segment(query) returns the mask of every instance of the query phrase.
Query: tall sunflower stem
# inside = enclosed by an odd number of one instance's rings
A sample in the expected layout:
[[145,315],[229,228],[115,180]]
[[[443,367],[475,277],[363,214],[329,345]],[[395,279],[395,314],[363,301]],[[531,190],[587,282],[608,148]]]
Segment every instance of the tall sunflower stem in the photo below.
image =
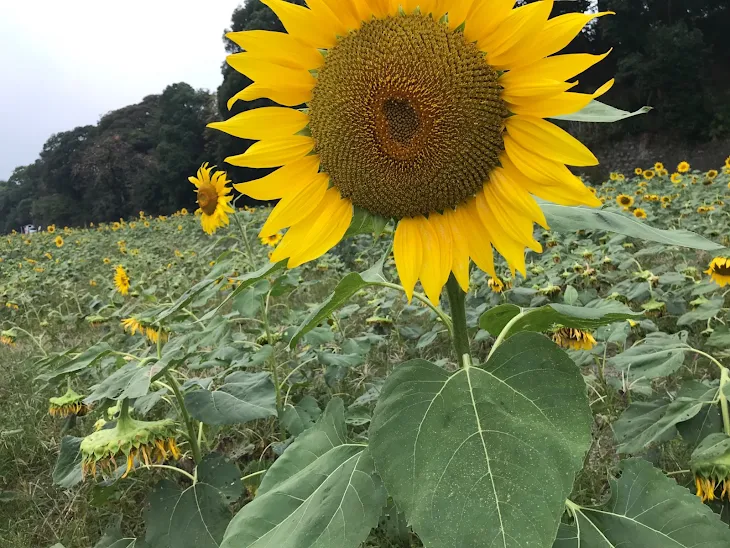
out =
[[728,369],[723,367],[721,373],[719,397],[724,429],[726,435],[730,436],[730,410],[728,404],[728,400],[725,394],[725,387],[730,381],[730,373]]
[[240,234],[246,248],[246,253],[249,261],[250,267],[252,271],[256,271],[256,266],[254,258],[253,250],[247,234],[247,230],[238,217],[238,213],[237,212],[232,215],[239,229]]
[[182,393],[178,382],[168,369],[164,374],[169,384],[172,389],[179,406],[181,414],[187,430],[187,437],[190,444],[196,466],[202,462],[202,457],[194,422],[192,418],[189,414],[184,402],[184,397]]
[[272,338],[269,320],[269,305],[270,291],[264,299],[262,296],[263,314],[263,320],[265,333],[267,342],[272,348],[272,355],[269,361],[272,379],[275,389],[275,398],[277,411],[280,415],[283,410],[281,390],[282,386],[279,382],[278,365],[276,361],[276,357],[273,351],[274,343]]
[[465,302],[466,293],[462,290],[454,276],[450,275],[446,285],[447,293],[450,306],[451,318],[453,325],[453,333],[452,340],[458,363],[465,367],[471,363],[470,358],[470,345],[467,326]]

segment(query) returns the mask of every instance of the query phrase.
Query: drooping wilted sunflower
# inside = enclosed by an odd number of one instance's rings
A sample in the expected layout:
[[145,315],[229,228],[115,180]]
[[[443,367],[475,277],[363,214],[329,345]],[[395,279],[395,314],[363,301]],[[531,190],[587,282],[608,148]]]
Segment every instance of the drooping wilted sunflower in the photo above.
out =
[[126,271],[122,265],[118,265],[115,270],[114,281],[115,286],[118,292],[123,295],[127,295],[131,286],[130,279]]
[[214,167],[208,167],[208,163],[204,163],[199,169],[196,177],[189,177],[189,181],[196,186],[198,209],[195,213],[201,215],[201,224],[204,231],[208,234],[212,234],[219,228],[229,224],[228,214],[236,213],[230,203],[232,199],[231,188],[227,186],[230,181],[226,179],[226,171],[216,171],[211,174]]
[[492,277],[488,279],[488,286],[491,290],[493,292],[498,294],[503,292],[506,286],[506,284],[498,277]]
[[245,112],[210,126],[240,138],[259,140],[243,154],[225,159],[236,167],[281,168],[260,180],[235,185],[240,192],[259,200],[281,199],[258,234],[263,238],[290,228],[271,257],[294,267],[321,256],[341,240],[350,225],[356,208],[396,221],[394,251],[397,270],[409,299],[419,278],[429,298],[435,302],[451,272],[464,290],[469,286],[469,259],[494,276],[492,245],[513,268],[525,274],[524,248],[542,251],[532,234],[534,223],[548,225],[532,195],[561,204],[600,206],[600,202],[565,165],[596,165],[596,157],[575,138],[543,119],[575,112],[610,89],[612,80],[590,95],[568,91],[576,84],[567,82],[608,55],[552,55],[566,47],[588,22],[601,14],[567,14],[548,20],[554,1],[539,1],[514,9],[515,0],[311,0],[306,8],[280,0],[261,0],[276,13],[288,33],[248,31],[227,34],[245,51],[228,57],[229,64],[254,82],[228,101],[268,98],[288,108],[307,103],[307,111],[270,106]]
[[616,199],[617,203],[623,207],[624,209],[628,209],[630,207],[634,204],[634,198],[630,196],[624,194],[620,194]]
[[730,284],[730,257],[716,257],[710,262],[708,270],[704,272],[709,275],[721,287]]
[[84,416],[89,413],[89,408],[84,402],[84,396],[77,393],[73,390],[70,387],[65,394],[59,397],[53,397],[49,399],[49,414],[54,417],[65,418],[71,416]]
[[553,341],[561,347],[576,350],[590,350],[596,345],[596,341],[592,334],[586,331],[579,329],[563,327],[553,332],[552,337]]

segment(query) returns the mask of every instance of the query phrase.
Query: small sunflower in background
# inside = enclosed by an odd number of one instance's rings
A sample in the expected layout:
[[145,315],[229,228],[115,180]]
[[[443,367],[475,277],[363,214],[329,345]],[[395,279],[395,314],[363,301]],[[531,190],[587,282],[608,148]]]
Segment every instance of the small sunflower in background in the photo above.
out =
[[590,350],[596,345],[596,341],[592,334],[589,332],[579,329],[563,327],[557,330],[552,333],[552,340],[558,345],[566,349],[581,350]]
[[668,176],[668,170],[664,169],[660,169],[662,170],[657,170],[656,175],[660,177],[664,177]]
[[48,233],[53,234],[56,232],[56,228],[55,224],[51,224],[46,229]]
[[[566,166],[597,165],[597,159],[583,144],[545,119],[578,111],[611,88],[613,79],[591,94],[573,93],[571,80],[608,55],[553,55],[566,47],[590,21],[607,13],[572,13],[549,19],[554,2],[535,2],[513,9],[514,2],[472,2],[468,0],[405,2],[308,2],[309,8],[278,0],[263,0],[279,17],[287,33],[260,31],[233,32],[226,35],[245,51],[228,56],[228,64],[254,82],[229,100],[229,109],[237,100],[271,99],[285,107],[264,107],[247,111],[209,126],[255,143],[242,154],[225,159],[231,165],[254,168],[280,168],[262,179],[235,185],[241,193],[257,200],[280,200],[258,234],[261,239],[289,228],[272,255],[272,262],[287,259],[290,269],[324,255],[344,237],[357,209],[395,222],[394,253],[397,272],[409,300],[419,279],[430,301],[438,302],[443,287],[452,273],[462,290],[468,290],[470,260],[495,278],[493,246],[515,272],[526,273],[524,249],[543,250],[533,236],[534,222],[547,228],[546,218],[533,196],[559,204],[600,206],[600,202]],[[307,103],[306,111],[292,108]]]
[[111,263],[111,259],[107,257],[103,258],[103,263],[108,265],[109,264]]
[[189,177],[189,181],[196,186],[197,200],[199,208],[195,213],[201,215],[201,222],[203,230],[208,234],[213,234],[217,229],[229,224],[228,214],[236,213],[230,203],[233,197],[231,188],[227,186],[231,181],[227,180],[225,171],[213,171],[214,167],[208,167],[208,163],[204,163],[198,171],[196,177]]
[[505,288],[507,288],[509,284],[507,284],[498,277],[489,277],[487,284],[491,291],[495,293],[499,294],[503,292]]
[[634,173],[639,176],[643,174],[643,169],[639,167],[638,167],[634,169]]
[[663,163],[661,162],[656,162],[654,165],[654,170],[659,171],[663,170],[665,169]]
[[701,214],[705,214],[715,210],[714,206],[710,206],[702,205],[704,206],[699,206],[697,209],[697,213]]
[[90,409],[83,401],[85,396],[76,393],[73,389],[69,388],[63,396],[50,398],[49,401],[49,415],[55,417],[66,418],[70,416],[84,416],[88,413]]
[[648,180],[646,181],[653,179],[655,176],[655,172],[652,170],[644,170],[642,174],[645,180]]
[[686,173],[690,170],[690,165],[687,161],[683,161],[678,164],[677,168],[677,172],[681,174]]
[[710,262],[708,270],[704,272],[709,275],[710,275],[711,279],[717,283],[721,287],[730,284],[730,257],[716,257]]
[[713,181],[718,175],[718,171],[713,169],[714,170],[709,170],[706,174],[706,179],[710,181]]
[[271,247],[275,247],[279,243],[283,237],[281,233],[275,233],[260,239],[263,245],[267,245]]
[[641,208],[637,208],[633,210],[633,215],[637,218],[641,219],[645,219],[647,218],[647,214],[645,210]]
[[677,184],[681,183],[683,178],[681,174],[677,172],[678,173],[673,173],[670,178],[670,179],[673,184]]
[[620,194],[616,199],[617,203],[622,206],[624,210],[626,210],[631,207],[634,203],[634,198],[628,195]]
[[63,247],[64,243],[64,242],[63,238],[59,235],[57,235],[54,241],[57,248],[59,248]]
[[114,283],[117,290],[121,295],[127,295],[131,286],[130,279],[126,271],[122,265],[118,265],[116,268],[114,278]]
[[730,168],[730,156],[725,159],[725,166],[726,168]]

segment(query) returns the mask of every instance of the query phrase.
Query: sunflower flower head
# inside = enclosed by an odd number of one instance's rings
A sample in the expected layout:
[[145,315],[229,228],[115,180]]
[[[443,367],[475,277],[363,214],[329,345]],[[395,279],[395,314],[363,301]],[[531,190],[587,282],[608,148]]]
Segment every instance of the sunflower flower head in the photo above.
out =
[[126,468],[123,477],[125,477],[135,468],[135,464],[146,465],[163,463],[171,457],[177,461],[181,456],[176,440],[176,423],[168,419],[156,421],[139,421],[127,416],[121,416],[114,427],[99,430],[84,438],[80,446],[82,458],[82,476],[96,476],[98,470],[104,477],[110,477],[118,468],[118,460],[121,460]]
[[55,223],[50,225],[48,225],[47,229],[46,229],[48,233],[52,234],[55,233],[56,229]]
[[214,234],[217,229],[229,224],[228,214],[236,213],[230,203],[233,197],[231,194],[232,190],[228,185],[229,181],[225,171],[213,171],[214,167],[208,167],[208,163],[204,163],[199,169],[196,177],[189,177],[189,181],[196,187],[197,197],[199,208],[195,213],[200,215],[203,230],[208,234]]
[[690,170],[690,165],[687,161],[683,161],[678,164],[677,168],[677,172],[681,174],[686,173]]
[[493,293],[499,294],[503,292],[506,286],[505,282],[504,282],[498,277],[489,277],[487,284]]
[[634,169],[634,171],[635,175],[639,175],[638,176],[642,175],[644,170],[642,168],[638,167]]
[[596,341],[592,334],[586,331],[579,329],[563,327],[556,330],[552,333],[552,339],[555,343],[563,348],[577,350],[590,350],[596,345]]
[[63,238],[59,235],[57,236],[56,236],[54,241],[57,248],[59,248],[63,247],[64,243],[64,242]]
[[271,247],[275,247],[281,240],[283,236],[279,232],[261,238],[262,245],[267,245]]
[[723,433],[715,433],[706,437],[693,452],[690,461],[690,469],[695,477],[696,495],[704,502],[719,499],[730,500],[730,437]]
[[654,169],[658,172],[663,170],[665,169],[663,163],[661,162],[656,162],[654,165]]
[[642,174],[645,180],[650,180],[654,178],[656,174],[654,170],[645,170]]
[[673,173],[670,178],[671,182],[674,184],[678,184],[682,182],[682,175],[679,173]]
[[633,215],[637,218],[642,219],[646,219],[647,215],[646,211],[642,208],[635,208],[633,211]]
[[126,296],[129,292],[131,285],[130,279],[125,269],[122,265],[118,265],[115,270],[114,281],[115,286],[118,292],[122,295]]
[[[234,185],[241,193],[257,200],[280,200],[258,234],[263,239],[288,228],[270,260],[286,260],[292,268],[322,256],[344,237],[357,210],[395,222],[394,251],[397,272],[409,300],[419,279],[430,301],[438,302],[444,284],[452,273],[463,290],[468,289],[470,261],[495,278],[493,248],[505,258],[511,270],[526,274],[524,249],[543,250],[533,236],[533,223],[547,227],[545,217],[533,196],[560,204],[600,206],[600,202],[566,166],[597,165],[597,159],[584,145],[545,119],[578,111],[611,88],[611,80],[590,95],[571,91],[573,78],[603,59],[606,55],[555,56],[592,20],[606,13],[568,14],[549,19],[553,1],[537,2],[513,9],[513,2],[474,3],[467,0],[406,2],[373,0],[308,2],[308,8],[280,0],[263,0],[279,17],[287,33],[246,31],[227,34],[245,51],[229,56],[229,64],[254,82],[228,102],[266,98],[285,106],[250,110],[210,126],[240,138],[258,141],[242,154],[225,159],[239,167],[280,168],[262,179]],[[290,108],[306,103],[306,111]]]
[[634,199],[632,196],[621,194],[616,198],[617,203],[625,210],[629,209],[634,203]]
[[730,284],[730,257],[715,257],[710,263],[708,269],[705,273],[710,275],[711,279],[717,283],[721,287],[723,287]]
[[49,401],[49,414],[54,417],[65,418],[71,416],[84,416],[89,413],[90,408],[83,402],[84,396],[77,393],[70,387],[63,396],[50,398]]
[[168,334],[163,328],[155,326],[151,323],[135,317],[130,317],[122,320],[121,323],[125,332],[133,336],[138,333],[143,336],[145,336],[152,344],[157,344],[160,339],[164,342],[168,339]]

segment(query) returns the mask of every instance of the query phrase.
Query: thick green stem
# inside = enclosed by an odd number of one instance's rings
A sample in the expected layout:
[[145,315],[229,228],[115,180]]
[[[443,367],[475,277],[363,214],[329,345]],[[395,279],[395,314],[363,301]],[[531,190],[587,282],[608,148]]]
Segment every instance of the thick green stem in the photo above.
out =
[[279,382],[278,367],[275,354],[273,350],[274,345],[271,334],[268,316],[269,314],[269,300],[270,294],[269,292],[264,300],[262,297],[263,313],[263,321],[267,343],[272,347],[272,355],[269,362],[272,379],[275,388],[276,404],[277,410],[280,415],[283,410],[281,391],[281,386]]
[[496,350],[502,343],[506,338],[513,326],[526,314],[521,309],[520,313],[515,316],[507,323],[498,336],[493,345],[491,349],[487,359],[491,358],[492,355]]
[[172,389],[179,406],[181,414],[185,423],[188,434],[187,436],[193,453],[193,457],[196,464],[200,464],[202,460],[202,457],[194,423],[188,412],[184,402],[184,397],[181,391],[179,384],[169,370],[164,372],[169,384]]
[[232,215],[238,227],[241,234],[241,237],[245,245],[249,262],[250,264],[250,268],[254,271],[256,270],[256,266],[252,247],[249,240],[247,235],[247,231],[244,225],[242,225],[237,212]]
[[720,388],[720,392],[719,396],[725,434],[730,436],[730,411],[728,407],[728,402],[724,388],[730,381],[730,374],[727,368],[723,367],[721,371]]
[[470,363],[470,346],[467,327],[465,303],[465,299],[466,295],[459,285],[455,277],[451,274],[446,285],[447,293],[450,305],[451,319],[453,323],[453,335],[452,339],[458,362],[460,364]]

